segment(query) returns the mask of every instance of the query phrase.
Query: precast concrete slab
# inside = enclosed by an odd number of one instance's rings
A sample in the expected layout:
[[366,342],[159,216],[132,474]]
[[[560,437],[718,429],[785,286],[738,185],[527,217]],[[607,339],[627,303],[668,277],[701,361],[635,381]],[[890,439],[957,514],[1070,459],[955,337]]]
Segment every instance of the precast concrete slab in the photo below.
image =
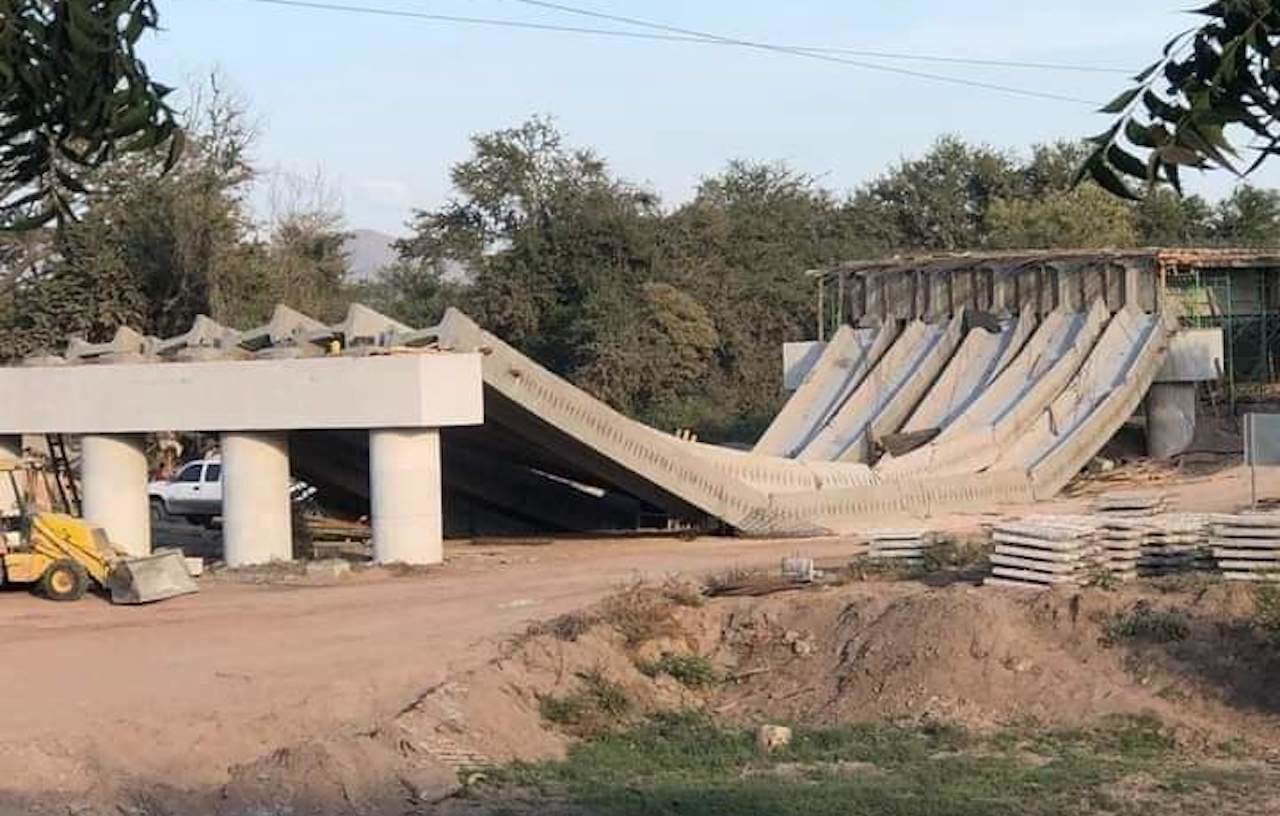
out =
[[764,455],[794,457],[813,437],[849,397],[897,336],[898,326],[895,322],[879,328],[865,329],[841,327],[832,338],[821,356],[801,384],[754,446],[753,452]]
[[952,336],[947,324],[940,325],[914,321],[909,324],[850,396],[796,457],[808,461],[839,461],[849,453],[851,461],[865,461],[865,452],[861,448],[872,421],[917,374],[933,367],[932,363],[938,359],[939,343],[944,350],[947,342]]
[[1036,317],[1028,307],[1018,317],[1001,319],[999,332],[993,332],[983,327],[972,328],[943,373],[934,383],[902,429],[902,433],[914,433],[934,429],[943,430],[969,407],[1016,356],[1036,326]]
[[1023,433],[1075,375],[1108,319],[1108,312],[1100,302],[1096,302],[1085,314],[1059,310],[1047,315],[1014,360],[939,436],[927,444],[901,457],[887,458],[877,464],[877,473],[886,478],[913,478],[919,473],[956,474],[979,472],[993,465],[1002,447]]

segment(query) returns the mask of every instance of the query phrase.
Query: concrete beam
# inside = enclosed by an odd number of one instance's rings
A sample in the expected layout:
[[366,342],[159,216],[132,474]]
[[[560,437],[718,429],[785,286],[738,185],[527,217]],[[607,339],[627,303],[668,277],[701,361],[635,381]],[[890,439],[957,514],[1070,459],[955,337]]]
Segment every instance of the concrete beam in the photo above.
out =
[[102,435],[92,434],[81,437],[82,497],[84,518],[91,523],[102,527],[113,545],[130,555],[143,556],[151,553],[150,507],[147,492],[148,470],[144,439],[141,435]]
[[382,429],[370,431],[370,493],[374,559],[379,563],[438,564],[443,562],[442,484],[439,431],[435,429]]
[[0,395],[40,394],[41,399],[0,399],[0,433],[76,433],[99,434],[136,433],[176,429],[211,432],[340,428],[433,427],[479,424],[484,420],[480,354],[409,353],[374,357],[329,357],[310,359],[186,362],[143,365],[74,365],[0,368]]
[[223,526],[224,560],[228,566],[236,567],[292,560],[292,525],[290,495],[290,474],[287,435],[281,432],[255,433],[226,432],[221,435],[221,451],[223,467]]

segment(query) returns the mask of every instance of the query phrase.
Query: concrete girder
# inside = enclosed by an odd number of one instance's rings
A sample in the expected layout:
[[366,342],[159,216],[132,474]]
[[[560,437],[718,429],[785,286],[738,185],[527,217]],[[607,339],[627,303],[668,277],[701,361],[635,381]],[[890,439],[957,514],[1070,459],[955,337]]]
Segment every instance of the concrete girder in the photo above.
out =
[[[279,303],[274,309],[270,321],[262,326],[244,331],[240,336],[239,345],[246,350],[256,352],[274,349],[279,351],[281,346],[294,348],[308,343],[308,338],[324,332],[328,329],[322,322]],[[324,349],[317,349],[322,354]]]
[[412,332],[411,328],[402,323],[361,304],[350,304],[344,320],[312,335],[308,338],[311,342],[324,344],[333,339],[340,339],[344,348],[376,346],[383,347],[391,345],[394,338]]
[[68,362],[80,362],[109,359],[113,362],[136,361],[152,355],[156,341],[126,326],[120,326],[116,331],[111,341],[104,343],[90,343],[78,337],[70,339],[64,356]]

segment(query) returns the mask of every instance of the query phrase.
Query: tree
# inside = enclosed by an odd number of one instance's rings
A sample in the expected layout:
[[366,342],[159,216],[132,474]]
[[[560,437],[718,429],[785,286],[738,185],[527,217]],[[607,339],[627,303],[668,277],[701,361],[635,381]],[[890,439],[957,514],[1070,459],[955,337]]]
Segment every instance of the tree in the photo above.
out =
[[121,153],[144,152],[151,156],[158,147],[168,145],[165,167],[174,164],[183,144],[173,111],[164,101],[171,89],[152,81],[134,49],[143,33],[157,26],[157,14],[152,0],[0,0],[0,228],[29,229],[56,218],[70,218],[89,190],[91,173]]
[[1215,236],[1219,242],[1234,246],[1259,247],[1277,246],[1280,242],[1280,192],[1273,190],[1263,190],[1246,184],[1236,188],[1231,195],[1219,203],[1216,215]]
[[[1180,191],[1179,167],[1215,167],[1248,173],[1280,150],[1280,64],[1273,41],[1280,32],[1280,6],[1273,0],[1216,0],[1195,11],[1208,21],[1168,42],[1161,58],[1134,77],[1134,83],[1101,110],[1116,117],[1110,128],[1092,140],[1095,148],[1080,170],[1081,176],[1092,176],[1103,188],[1125,198],[1138,198],[1132,183],[1166,182]],[[1237,138],[1228,127],[1249,135],[1257,157],[1246,163],[1233,141]]]
[[1012,194],[1020,184],[1016,165],[1010,156],[984,147],[974,147],[953,136],[940,138],[923,157],[904,161],[865,187],[860,201],[885,222],[893,226],[896,242],[913,250],[950,251],[982,247],[988,239],[986,212],[991,201]]
[[594,329],[587,317],[587,305],[594,293],[616,287],[634,287],[650,276],[654,257],[654,229],[658,216],[656,195],[610,176],[605,163],[590,151],[568,148],[549,118],[534,118],[518,127],[475,136],[472,140],[474,156],[452,168],[451,177],[458,197],[440,210],[416,212],[413,236],[397,244],[403,262],[437,270],[447,263],[461,264],[473,278],[466,304],[486,326],[559,372],[570,373],[588,364]]
[[1137,236],[1133,209],[1091,183],[1072,190],[1056,190],[1034,198],[1027,197],[998,199],[992,204],[987,218],[991,229],[991,243],[992,247],[1009,249],[1130,247],[1135,245]]
[[1145,246],[1193,246],[1206,244],[1213,240],[1214,224],[1214,211],[1204,199],[1195,195],[1182,197],[1165,185],[1152,189],[1134,208],[1135,222],[1139,243]]

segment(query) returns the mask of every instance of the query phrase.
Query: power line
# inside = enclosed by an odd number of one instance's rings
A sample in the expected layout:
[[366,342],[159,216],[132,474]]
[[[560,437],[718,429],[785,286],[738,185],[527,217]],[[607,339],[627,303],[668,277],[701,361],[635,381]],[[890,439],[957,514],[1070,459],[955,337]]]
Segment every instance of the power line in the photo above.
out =
[[[656,33],[562,25],[519,20],[439,14],[310,0],[247,0],[251,2],[289,7],[471,25],[613,37],[619,38],[709,44],[754,48],[810,57],[867,69],[1045,99],[1093,105],[1098,102],[1064,95],[839,58],[831,55],[847,54],[881,58],[985,66],[1100,73],[1129,74],[1126,70],[1096,66],[1086,66],[870,51],[844,48],[780,45],[691,33]],[[594,12],[578,11],[595,16]]]
[[640,19],[590,10],[547,0],[510,0],[525,5],[675,34],[694,37],[723,44],[798,56],[870,70],[891,73],[939,82],[961,85],[1023,96],[1092,105],[1099,102],[1076,97],[937,74],[843,58],[811,50],[719,35]]

